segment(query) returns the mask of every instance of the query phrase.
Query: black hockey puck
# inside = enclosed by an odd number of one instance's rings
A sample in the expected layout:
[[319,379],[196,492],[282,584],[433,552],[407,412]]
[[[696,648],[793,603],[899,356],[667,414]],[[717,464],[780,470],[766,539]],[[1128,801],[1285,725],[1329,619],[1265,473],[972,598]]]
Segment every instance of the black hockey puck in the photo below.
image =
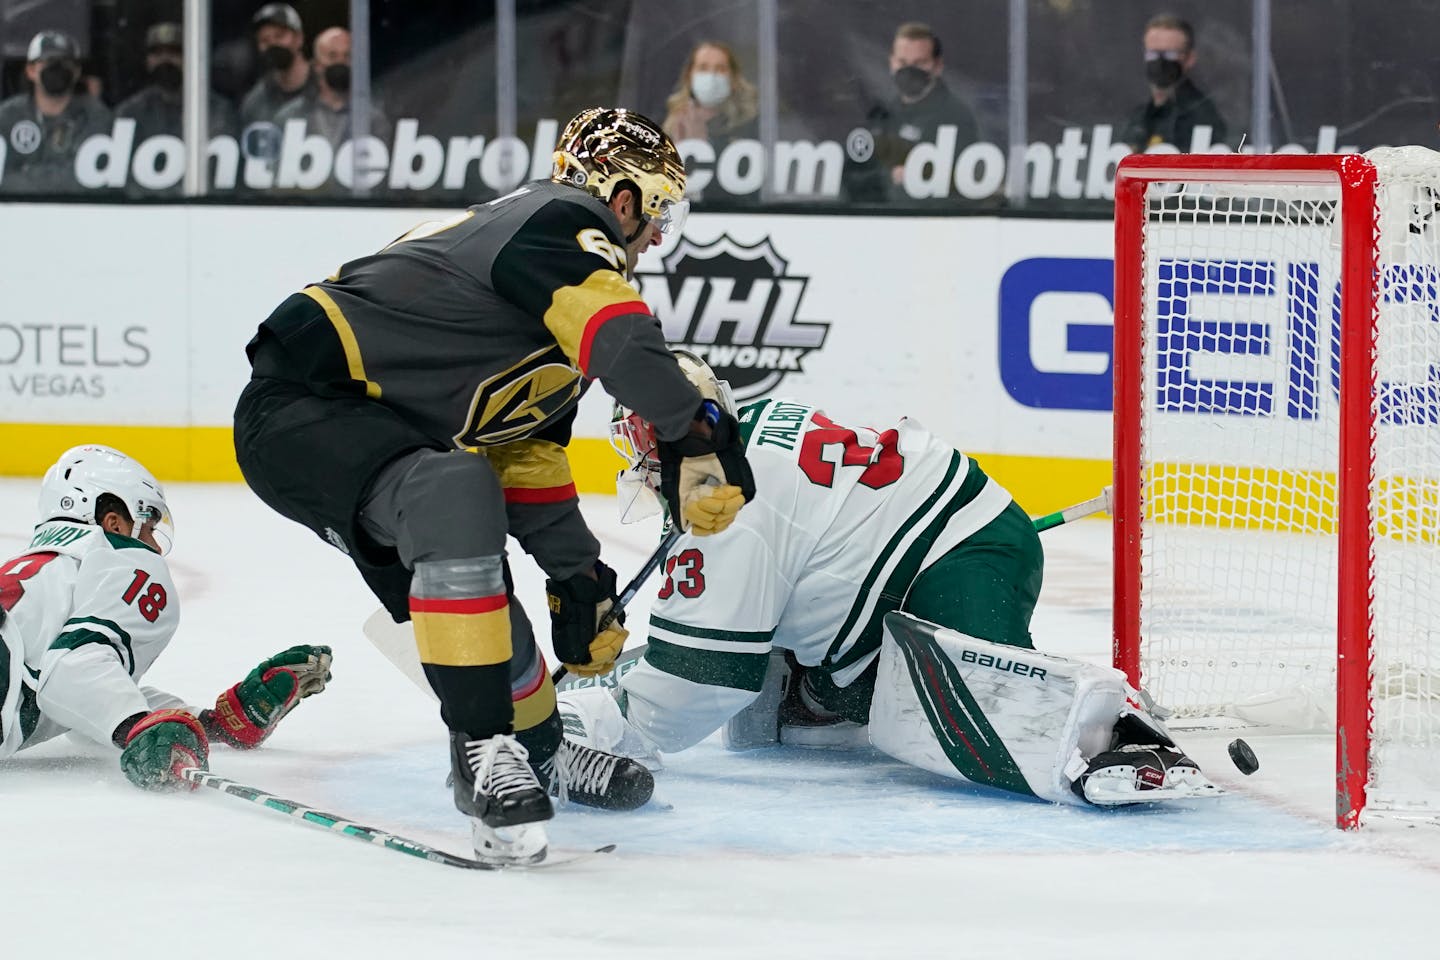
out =
[[1247,776],[1255,773],[1259,768],[1259,761],[1253,749],[1242,739],[1236,739],[1229,744],[1228,749],[1229,754],[1236,767]]

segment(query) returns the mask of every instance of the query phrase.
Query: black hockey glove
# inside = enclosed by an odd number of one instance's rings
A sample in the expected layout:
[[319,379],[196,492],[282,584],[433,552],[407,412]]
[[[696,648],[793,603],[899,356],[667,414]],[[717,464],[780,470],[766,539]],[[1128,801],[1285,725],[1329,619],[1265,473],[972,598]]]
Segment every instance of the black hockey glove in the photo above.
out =
[[582,573],[563,580],[547,579],[546,586],[552,629],[552,645],[555,655],[571,673],[583,676],[603,675],[611,670],[629,634],[622,626],[625,618],[623,610],[603,631],[598,629],[600,621],[617,601],[615,572],[597,560],[594,579]]
[[673,519],[683,531],[703,536],[720,532],[728,528],[743,505],[756,495],[753,474],[744,455],[744,446],[736,419],[710,400],[705,400],[697,413],[696,424],[707,423],[710,428],[708,437],[696,429],[679,441],[658,441],[657,449],[661,465],[661,491]]

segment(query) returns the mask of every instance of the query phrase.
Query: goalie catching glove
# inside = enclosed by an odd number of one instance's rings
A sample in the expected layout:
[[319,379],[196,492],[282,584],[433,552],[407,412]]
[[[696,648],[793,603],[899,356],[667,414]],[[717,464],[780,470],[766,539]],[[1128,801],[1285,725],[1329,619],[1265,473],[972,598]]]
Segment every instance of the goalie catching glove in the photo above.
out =
[[116,732],[116,740],[125,744],[120,759],[120,765],[127,778],[138,787],[149,790],[194,789],[196,785],[184,780],[179,771],[191,767],[208,770],[208,739],[200,721],[188,712],[176,709],[165,709],[142,715],[138,714],[126,721],[133,724],[126,731],[124,723]]
[[736,418],[711,399],[702,402],[690,434],[677,441],[658,441],[657,448],[661,469],[661,492],[672,516],[683,531],[703,536],[721,532],[729,527],[743,505],[756,495],[753,475],[744,455],[744,445]]
[[298,645],[262,662],[241,681],[222,693],[217,699],[214,710],[203,710],[199,718],[209,736],[238,749],[249,749],[257,746],[269,736],[281,719],[303,699],[323,691],[331,676],[331,647],[316,645]]
[[546,586],[552,629],[552,644],[555,655],[571,673],[583,676],[597,676],[610,672],[629,634],[623,627],[624,617],[623,611],[601,631],[600,624],[617,600],[615,572],[597,560],[594,578],[580,573],[564,580],[547,579]]

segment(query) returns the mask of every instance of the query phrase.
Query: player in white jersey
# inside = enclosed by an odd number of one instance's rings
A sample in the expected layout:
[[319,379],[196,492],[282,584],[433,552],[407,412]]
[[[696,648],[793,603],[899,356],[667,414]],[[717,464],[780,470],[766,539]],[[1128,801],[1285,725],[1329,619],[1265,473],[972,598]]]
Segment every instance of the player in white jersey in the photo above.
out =
[[297,646],[265,661],[217,698],[215,708],[193,712],[177,697],[137,683],[170,642],[179,620],[179,601],[165,557],[173,540],[173,526],[162,488],[143,466],[119,451],[97,444],[67,450],[42,479],[38,522],[26,551],[0,565],[0,760],[70,730],[98,743],[121,748],[120,763],[125,775],[138,786],[154,789],[185,785],[178,772],[185,767],[206,768],[211,738],[242,749],[258,746],[300,699],[323,690],[329,677],[330,649],[322,646]]
[[[878,673],[887,698],[908,682],[879,670],[886,615],[897,611],[960,634],[969,652],[947,646],[944,655],[1029,677],[1032,662],[1039,680],[1076,672],[1099,682],[1113,701],[1106,708],[1101,735],[1060,722],[1038,739],[1066,751],[1089,739],[1079,768],[1067,753],[1059,765],[1072,767],[1060,791],[991,774],[1027,748],[1006,746],[980,711],[937,697],[922,672],[943,673],[936,663],[916,669],[917,686],[926,687],[937,721],[960,746],[959,778],[1070,801],[1082,793],[1070,783],[1093,780],[1091,799],[1116,803],[1136,780],[1151,800],[1168,776],[1175,796],[1200,793],[1202,777],[1159,725],[1130,698],[1119,674],[1033,653],[1029,625],[1041,586],[1044,556],[1031,519],[973,460],[908,418],[889,430],[842,426],[809,403],[768,398],[737,410],[758,495],[727,532],[702,541],[683,535],[668,552],[644,657],[622,676],[613,697],[594,690],[562,695],[568,734],[588,736],[593,747],[641,756],[689,748],[750,707],[766,684],[772,649],[785,650],[790,671],[779,722],[814,726],[870,722]],[[611,440],[632,466],[621,478],[622,501],[655,487],[654,441],[648,423],[617,407]],[[678,350],[684,371],[706,396],[733,408],[728,389],[699,358]],[[1056,700],[1059,683],[1051,682],[1034,693],[1041,700]],[[994,758],[976,743],[997,742]],[[980,676],[969,682],[979,689],[991,681]]]

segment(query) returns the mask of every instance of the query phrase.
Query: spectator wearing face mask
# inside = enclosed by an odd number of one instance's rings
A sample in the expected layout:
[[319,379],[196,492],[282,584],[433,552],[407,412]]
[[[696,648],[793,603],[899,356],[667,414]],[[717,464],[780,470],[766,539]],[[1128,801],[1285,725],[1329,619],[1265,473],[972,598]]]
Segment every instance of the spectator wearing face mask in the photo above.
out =
[[284,3],[269,3],[260,8],[251,20],[261,68],[260,78],[242,100],[240,108],[241,122],[247,133],[254,124],[273,123],[278,111],[291,100],[300,96],[313,96],[317,83],[315,73],[303,51],[304,34],[301,20],[294,8]]
[[902,23],[894,36],[888,65],[894,93],[871,109],[865,124],[847,138],[847,193],[853,201],[906,201],[910,199],[903,186],[905,162],[911,150],[921,142],[935,142],[941,126],[955,126],[956,154],[981,138],[974,110],[949,88],[942,76],[944,65],[941,40],[931,27],[920,22]]
[[0,102],[0,135],[6,147],[0,192],[55,194],[82,192],[75,175],[75,157],[81,143],[93,134],[111,131],[112,116],[109,110],[91,94],[75,92],[80,72],[80,51],[74,39],[59,31],[43,31],[35,35],[28,46],[25,74],[32,90]]
[[[162,22],[153,25],[146,31],[146,65],[148,84],[116,107],[116,117],[136,120],[134,141],[137,146],[148,138],[159,135],[183,136],[183,80],[184,76],[183,37],[180,23]],[[230,102],[212,92],[208,97],[208,129],[211,137],[223,134],[234,136],[237,132],[236,111]]]
[[1225,142],[1228,127],[1212,100],[1195,85],[1190,75],[1197,59],[1194,47],[1194,30],[1190,23],[1173,15],[1163,14],[1150,19],[1143,37],[1146,75],[1151,95],[1136,108],[1124,126],[1120,140],[1139,153],[1158,143],[1172,144],[1183,152],[1191,151],[1196,127],[1211,127],[1210,143]]
[[[317,81],[313,91],[291,101],[276,113],[275,122],[282,130],[289,120],[300,119],[306,122],[306,133],[323,137],[335,148],[353,137],[350,94],[351,84],[351,34],[342,27],[333,27],[318,34],[314,46],[314,71]],[[390,136],[389,121],[372,102],[367,134],[388,141]]]
[[757,137],[758,94],[756,88],[742,75],[737,58],[729,46],[715,41],[703,41],[692,50],[682,70],[676,87],[666,101],[667,112],[661,128],[677,143],[683,140],[706,140],[717,154],[733,140]]

